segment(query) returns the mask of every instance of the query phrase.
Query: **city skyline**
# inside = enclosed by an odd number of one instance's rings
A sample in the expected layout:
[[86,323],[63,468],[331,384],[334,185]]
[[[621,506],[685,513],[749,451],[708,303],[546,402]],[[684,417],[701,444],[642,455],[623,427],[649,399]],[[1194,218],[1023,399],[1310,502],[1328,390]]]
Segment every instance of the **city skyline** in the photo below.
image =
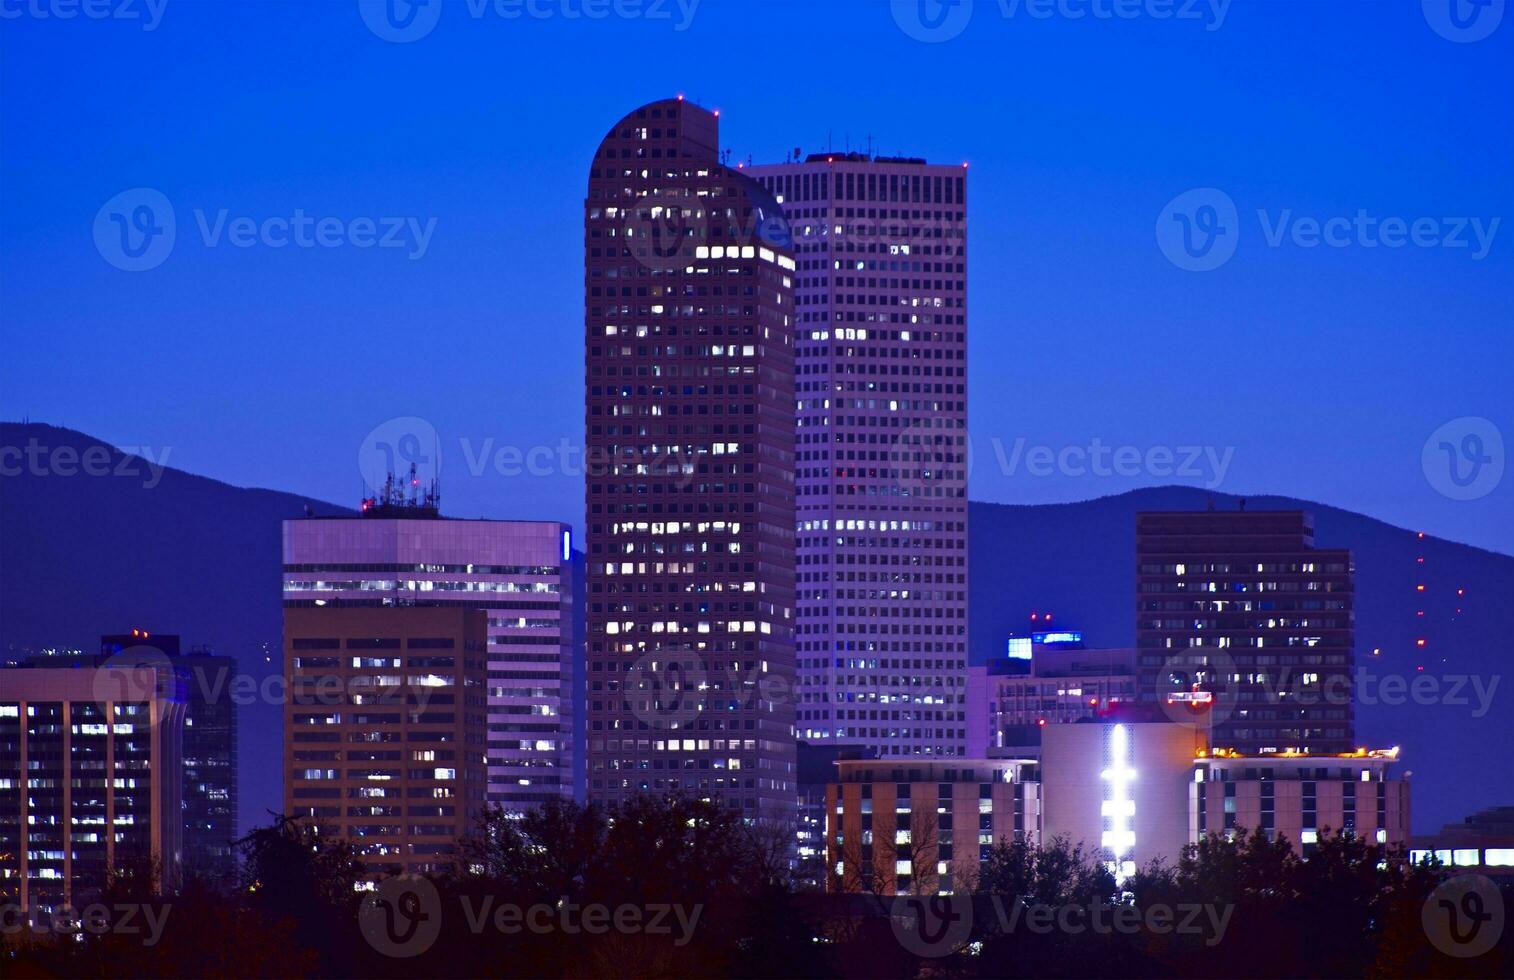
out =
[[1498,697],[1514,615],[1513,332],[1514,26],[1499,30],[1508,0],[1420,0],[1390,9],[1202,0],[258,0],[0,0],[0,127],[7,377],[0,445],[0,973],[72,976],[795,976],[1482,976],[1514,973],[1514,771],[1496,759],[1514,724]]

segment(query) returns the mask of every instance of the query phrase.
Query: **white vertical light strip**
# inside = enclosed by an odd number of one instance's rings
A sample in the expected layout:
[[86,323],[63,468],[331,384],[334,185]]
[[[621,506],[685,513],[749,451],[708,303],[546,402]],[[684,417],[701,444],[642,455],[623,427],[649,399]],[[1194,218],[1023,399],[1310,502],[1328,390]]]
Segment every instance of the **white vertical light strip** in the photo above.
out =
[[1101,841],[1110,858],[1108,866],[1119,884],[1135,872],[1135,863],[1130,857],[1134,849],[1136,836],[1134,828],[1135,802],[1131,794],[1131,784],[1138,774],[1131,766],[1130,734],[1124,724],[1115,724],[1110,731],[1106,747],[1108,767],[1100,774],[1106,785],[1101,810],[1104,828]]

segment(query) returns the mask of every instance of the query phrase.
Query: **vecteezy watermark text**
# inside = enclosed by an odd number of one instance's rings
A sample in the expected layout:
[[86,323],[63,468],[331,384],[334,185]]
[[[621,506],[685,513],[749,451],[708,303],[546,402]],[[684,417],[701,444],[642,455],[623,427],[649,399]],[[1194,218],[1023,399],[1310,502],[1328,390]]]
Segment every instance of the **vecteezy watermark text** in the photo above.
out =
[[[1101,21],[1147,19],[1159,21],[1196,21],[1202,23],[1206,31],[1218,31],[1225,22],[1231,0],[994,0],[1001,19],[1010,20],[1022,17],[1035,20]],[[925,43],[940,43],[961,35],[972,18],[976,0],[891,0],[891,11],[896,24],[909,37]]]
[[1044,445],[1030,445],[1026,439],[1019,438],[1007,449],[1002,439],[996,437],[989,440],[1002,475],[1012,477],[1018,473],[1023,463],[1025,473],[1034,477],[1064,476],[1071,477],[1135,477],[1143,475],[1160,478],[1204,479],[1204,488],[1215,489],[1223,482],[1234,457],[1235,447],[1197,446],[1155,446],[1144,448],[1129,445],[1117,446],[1107,445],[1095,436],[1087,446],[1075,445],[1056,448]]
[[414,260],[424,257],[436,225],[436,217],[430,217],[423,223],[415,216],[357,217],[349,219],[334,217],[311,217],[298,207],[290,217],[276,216],[260,219],[244,216],[230,218],[227,209],[220,209],[211,220],[200,208],[193,211],[205,247],[216,247],[224,237],[227,243],[237,248],[265,247],[334,248],[350,245],[357,248],[402,248],[407,250],[407,257]]
[[998,894],[987,895],[988,910],[970,894],[956,894],[928,896],[897,896],[889,912],[895,937],[905,949],[918,956],[936,958],[948,956],[963,948],[974,935],[974,920],[987,911],[992,915],[989,930],[1005,935],[1023,932],[1039,935],[1107,935],[1199,936],[1208,947],[1222,942],[1235,909],[1233,905],[1155,902],[1137,905],[1095,900],[1054,905]]
[[154,31],[161,21],[169,0],[0,0],[0,20],[30,19],[69,21],[81,18],[91,20],[139,21],[144,32]]
[[[686,31],[691,24],[701,0],[465,0],[460,4],[445,4],[465,9],[468,17],[476,22],[490,16],[505,21],[559,19],[569,21],[633,20],[669,21],[677,32]],[[444,5],[442,0],[358,0],[359,14],[364,23],[377,38],[394,43],[406,43],[419,40],[430,34],[438,24]]]
[[1203,935],[1206,946],[1214,946],[1223,940],[1235,906],[1203,903],[1153,903],[1145,905],[1112,904],[1100,901],[1053,906],[1040,903],[1028,903],[1022,899],[1008,900],[996,894],[991,899],[999,928],[1009,934],[1021,929],[1041,936],[1057,932],[1072,935],[1087,933],[1101,935],[1149,933],[1155,935]]
[[160,452],[149,446],[120,447],[117,454],[104,445],[92,445],[81,450],[73,446],[47,446],[33,436],[24,446],[8,445],[0,446],[0,477],[12,477],[24,474],[41,477],[70,477],[80,475],[94,477],[143,478],[143,488],[150,489],[156,487],[162,479],[172,447],[163,447]]
[[[460,915],[468,931],[476,937],[490,931],[505,935],[542,935],[597,936],[611,933],[670,937],[676,947],[686,946],[694,937],[704,906],[673,903],[578,903],[567,900],[526,905],[500,901],[495,895],[460,895],[450,915]],[[433,945],[440,933],[442,919],[449,914],[450,903],[444,902],[434,883],[422,876],[407,874],[386,878],[365,896],[359,910],[359,928],[373,949],[392,958],[409,958],[422,954]]]
[[[403,251],[409,260],[419,260],[427,254],[437,221],[436,217],[400,216],[315,216],[298,207],[290,214],[258,217],[231,214],[229,209],[208,210],[197,208],[192,212],[202,245],[208,249],[226,245],[236,248],[271,248],[332,249],[344,247]],[[108,263],[124,271],[139,272],[162,266],[175,248],[178,226],[174,206],[160,190],[139,187],[120,192],[102,205],[93,222],[95,248]]]
[[[1362,207],[1352,214],[1325,215],[1296,214],[1293,208],[1261,209],[1254,211],[1263,242],[1268,248],[1397,249],[1408,247],[1464,251],[1475,262],[1489,255],[1502,220],[1497,216],[1415,216],[1377,215]],[[1232,196],[1217,188],[1207,187],[1188,190],[1170,200],[1158,215],[1154,234],[1160,250],[1173,265],[1188,271],[1210,271],[1226,263],[1234,255],[1243,233],[1241,214]]]
[[[670,445],[632,459],[602,446],[586,446],[565,436],[550,444],[521,445],[489,437],[460,437],[457,452],[441,452],[441,436],[427,420],[406,415],[382,422],[365,436],[358,453],[359,467],[369,486],[381,486],[386,475],[416,464],[418,478],[424,483],[439,475],[441,457],[461,459],[469,477],[478,478],[490,473],[504,477],[581,477],[629,465],[660,473],[682,473],[694,480],[701,466],[722,461],[720,450],[704,453]],[[990,458],[1002,477],[1148,477],[1192,481],[1210,490],[1222,485],[1234,460],[1236,447],[1193,444],[1141,446],[1110,444],[1095,436],[1085,444],[1052,446],[1021,437],[1010,440],[996,436],[975,442],[961,429],[949,434],[960,440],[964,468],[970,471],[976,460]],[[890,455],[908,456],[915,447],[905,444],[915,435],[941,435],[936,429],[911,429],[898,439]],[[981,451],[984,441],[991,452],[987,457]]]
[[161,938],[173,905],[118,902],[114,903],[93,903],[78,909],[67,903],[49,908],[34,905],[29,909],[15,903],[0,903],[0,935],[13,936],[24,931],[35,933],[74,937],[82,934],[103,935],[142,936],[143,946],[155,946]]

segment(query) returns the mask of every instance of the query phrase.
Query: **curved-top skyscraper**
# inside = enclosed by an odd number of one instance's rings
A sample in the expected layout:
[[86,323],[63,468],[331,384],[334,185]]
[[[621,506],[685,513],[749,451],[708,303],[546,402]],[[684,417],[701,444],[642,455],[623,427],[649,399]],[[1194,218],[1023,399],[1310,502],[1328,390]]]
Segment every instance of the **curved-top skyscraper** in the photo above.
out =
[[717,800],[751,818],[792,818],[796,804],[794,715],[795,435],[793,255],[787,222],[773,197],[761,185],[719,162],[717,114],[677,98],[633,110],[611,128],[594,154],[585,203],[585,303],[588,796],[608,803],[638,792],[683,794]]

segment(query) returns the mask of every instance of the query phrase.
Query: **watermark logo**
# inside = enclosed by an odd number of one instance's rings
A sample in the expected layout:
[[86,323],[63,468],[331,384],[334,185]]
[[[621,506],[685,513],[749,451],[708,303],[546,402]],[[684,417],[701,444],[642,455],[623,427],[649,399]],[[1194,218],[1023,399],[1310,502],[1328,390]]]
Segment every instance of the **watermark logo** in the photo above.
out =
[[[1224,24],[1231,0],[996,0],[994,5],[1003,20],[1013,20],[1023,16],[1032,20],[1103,21],[1146,19],[1162,21],[1199,21],[1207,32],[1218,31]],[[941,43],[962,34],[972,16],[974,0],[892,0],[891,9],[896,25],[912,39],[926,43]]]
[[971,19],[973,10],[973,0],[891,0],[891,10],[895,22],[904,33],[915,40],[927,43],[938,43],[950,40],[961,34]]
[[[709,678],[696,662],[684,662],[677,659],[677,653],[649,653],[638,658],[626,675],[624,695],[634,716],[655,731],[671,731],[685,727],[700,715],[702,700],[710,690]],[[692,623],[670,622],[661,624],[664,630],[677,631],[692,628]],[[626,629],[634,628],[631,623],[619,624]]]
[[441,441],[436,429],[428,420],[413,416],[390,418],[373,429],[364,438],[358,451],[358,466],[366,487],[375,491],[383,487],[390,476],[407,478],[412,466],[421,493],[439,478],[441,466]]
[[359,925],[364,938],[378,952],[394,958],[410,958],[424,953],[434,944],[440,933],[441,923],[441,900],[435,885],[423,875],[404,874],[384,879],[364,897],[359,910]]
[[1501,482],[1505,464],[1504,445],[1500,429],[1486,418],[1468,416],[1449,421],[1433,432],[1423,445],[1421,457],[1422,469],[1430,485],[1438,492],[1451,499],[1465,501],[1479,499],[1491,493]]
[[[620,230],[627,248],[638,263],[653,271],[671,271],[681,269],[691,264],[695,245],[708,240],[708,212],[703,203],[705,199],[684,197],[680,188],[668,188],[642,194],[626,208]],[[732,257],[738,257],[733,249]]]
[[97,250],[108,263],[123,271],[138,272],[150,270],[162,264],[173,250],[176,234],[175,211],[165,195],[155,189],[139,187],[124,191],[111,198],[98,211],[94,220],[93,235]]
[[1234,659],[1222,649],[1204,646],[1193,646],[1165,657],[1159,676],[1160,689],[1158,695],[1163,711],[1172,722],[1208,729],[1227,720],[1234,711],[1238,700],[1238,671]]
[[[1262,241],[1268,248],[1331,249],[1399,249],[1408,246],[1427,249],[1466,250],[1473,262],[1485,259],[1491,250],[1502,219],[1496,216],[1379,216],[1359,207],[1354,213],[1322,216],[1295,213],[1291,207],[1273,210],[1264,208],[1254,211]],[[1233,257],[1242,232],[1239,213],[1231,196],[1216,188],[1195,188],[1173,198],[1160,212],[1155,229],[1159,250],[1176,267],[1195,272],[1213,271]]]
[[408,43],[425,37],[434,29],[440,17],[442,0],[358,0],[359,13],[364,23],[374,35],[383,40],[395,43]]
[[1487,877],[1476,873],[1452,876],[1439,885],[1429,896],[1422,907],[1421,920],[1425,933],[1435,947],[1448,956],[1459,958],[1477,957],[1493,949],[1502,936],[1505,922],[1505,908],[1499,888]]
[[[171,687],[176,680],[173,664],[161,650],[149,645],[136,645],[122,650],[107,658],[91,676],[91,695],[98,704],[113,703],[119,713],[125,705],[144,704],[158,698],[172,696],[176,693]],[[150,712],[139,721],[146,727],[157,721],[156,713]],[[106,722],[114,725],[115,718]]]
[[951,955],[964,947],[970,939],[973,925],[973,906],[970,894],[953,894],[948,895],[896,896],[891,904],[890,923],[897,941],[909,952],[922,958],[939,958]]
[[[972,449],[966,426],[960,418],[942,415],[911,418],[904,429],[892,440],[884,460],[867,460],[870,454],[861,443],[835,442],[832,452],[856,455],[856,459],[839,458],[834,462],[837,477],[848,482],[878,479],[894,493],[913,498],[949,498],[963,495],[973,464]],[[839,406],[838,412],[877,412],[881,407],[857,400],[855,407]]]
[[[469,20],[480,21],[490,16],[503,21],[561,19],[566,21],[619,19],[626,20],[671,21],[675,31],[682,32],[691,26],[701,0],[466,0],[454,6],[464,7]],[[407,43],[422,39],[432,32],[440,18],[443,0],[357,0],[361,18],[370,31],[382,40],[394,43]]]
[[1422,0],[1422,8],[1425,19],[1431,28],[1442,37],[1455,43],[1470,43],[1485,39],[1497,29],[1503,17],[1506,0]]
[[[202,246],[213,249],[224,244],[235,248],[304,249],[349,247],[364,249],[404,250],[412,262],[425,257],[438,219],[413,216],[314,216],[297,207],[291,214],[264,217],[234,216],[224,207],[212,213],[197,207],[192,213]],[[177,228],[174,207],[162,193],[150,188],[134,188],[112,197],[98,211],[92,228],[96,248],[111,265],[129,272],[147,271],[163,264],[175,246]]]
[[490,931],[503,935],[550,934],[590,937],[610,934],[668,936],[678,948],[691,942],[704,906],[654,903],[645,905],[562,902],[554,904],[540,903],[528,906],[500,901],[496,895],[458,896],[458,909],[443,903],[435,885],[424,876],[406,874],[385,879],[366,895],[359,909],[360,930],[370,946],[383,955],[398,959],[412,958],[426,953],[438,939],[444,915],[457,922],[459,916],[469,934],[479,937]]
[[1211,271],[1225,264],[1234,255],[1239,239],[1239,216],[1233,199],[1223,191],[1210,187],[1189,190],[1173,198],[1162,210],[1156,222],[1156,240],[1162,252],[1172,264],[1181,269],[1197,272]]

